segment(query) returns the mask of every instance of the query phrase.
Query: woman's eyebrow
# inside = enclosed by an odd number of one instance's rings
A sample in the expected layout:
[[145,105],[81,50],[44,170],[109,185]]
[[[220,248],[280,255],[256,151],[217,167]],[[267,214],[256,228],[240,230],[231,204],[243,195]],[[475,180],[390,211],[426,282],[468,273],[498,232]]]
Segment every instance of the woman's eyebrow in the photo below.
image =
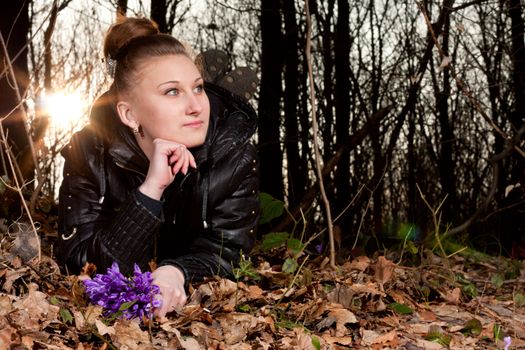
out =
[[[180,84],[180,81],[174,80],[169,80],[171,81],[167,81],[162,83],[158,85],[158,87],[162,87],[163,85],[170,84]],[[199,82],[197,81],[203,80],[203,78],[199,76],[200,77],[198,77],[193,81],[195,82]]]

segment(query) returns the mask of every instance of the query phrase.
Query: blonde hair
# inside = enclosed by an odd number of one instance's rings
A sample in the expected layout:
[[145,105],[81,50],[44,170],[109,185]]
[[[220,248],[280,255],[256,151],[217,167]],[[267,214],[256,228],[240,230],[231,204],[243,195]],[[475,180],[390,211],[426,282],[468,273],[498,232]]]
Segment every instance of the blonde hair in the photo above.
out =
[[125,92],[130,88],[135,80],[140,63],[149,58],[171,55],[183,55],[190,57],[186,47],[177,39],[169,35],[160,33],[157,24],[152,20],[145,18],[120,17],[108,30],[105,37],[103,50],[106,61],[114,60],[114,78],[112,86],[112,90],[117,94]]

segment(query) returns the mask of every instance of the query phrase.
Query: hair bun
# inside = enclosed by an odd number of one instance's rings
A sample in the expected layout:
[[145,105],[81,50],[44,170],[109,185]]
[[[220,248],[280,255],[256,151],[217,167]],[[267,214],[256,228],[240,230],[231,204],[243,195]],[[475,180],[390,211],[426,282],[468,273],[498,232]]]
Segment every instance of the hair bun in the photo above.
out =
[[103,53],[105,58],[115,58],[119,49],[132,39],[137,37],[154,35],[160,33],[158,26],[155,22],[147,18],[127,17],[121,15],[114,24],[112,24],[106,33],[104,41]]

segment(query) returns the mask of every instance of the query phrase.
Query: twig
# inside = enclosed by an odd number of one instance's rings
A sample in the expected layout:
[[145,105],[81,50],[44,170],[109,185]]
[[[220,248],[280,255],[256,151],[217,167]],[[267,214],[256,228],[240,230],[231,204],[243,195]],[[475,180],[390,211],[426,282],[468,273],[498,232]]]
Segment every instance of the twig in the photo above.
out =
[[305,1],[305,6],[307,27],[306,50],[310,91],[310,95],[312,112],[313,136],[315,155],[317,176],[319,181],[319,186],[323,202],[325,207],[330,247],[330,264],[333,269],[337,269],[335,262],[335,249],[333,228],[333,224],[331,216],[330,204],[328,200],[324,186],[323,176],[322,171],[321,158],[319,150],[318,137],[318,128],[316,114],[316,105],[314,84],[311,53],[311,44],[312,26],[309,8],[309,1]]
[[[4,40],[2,35],[0,33],[0,41],[2,45],[2,49],[4,54],[8,68],[9,75],[10,75],[19,104],[22,105],[23,99],[20,93],[20,90],[17,83],[16,78],[12,64],[12,63],[9,59],[9,54]],[[25,123],[27,117],[23,108],[20,108],[23,117],[23,124],[26,132],[27,138],[34,164],[35,170],[38,178],[39,175],[38,161],[37,159],[36,152],[34,146],[27,123]]]
[[[475,99],[471,92],[463,81],[458,76],[451,61],[450,61],[444,69],[448,68],[457,85],[462,93],[471,103],[475,109],[490,126],[506,140],[512,143],[513,147],[521,156],[525,157],[525,151],[520,148],[516,141],[508,135],[499,127],[493,121],[487,114],[481,106],[477,99]],[[446,57],[436,36],[426,10],[419,0],[416,2],[424,18],[435,45],[438,50],[441,61]]]
[[[341,211],[333,221],[334,223],[338,221],[347,210],[352,206],[359,196],[362,191],[366,186],[363,183],[357,193],[352,199],[348,205]],[[322,230],[317,233],[313,234],[305,244],[306,246],[322,234],[327,230],[327,228],[323,228]],[[302,214],[302,210],[301,208],[301,212]]]
[[[38,244],[38,258],[37,263],[41,262],[41,242],[30,211],[28,207],[22,192],[22,188],[15,170],[17,168],[14,163],[16,163],[13,158],[9,147],[6,134],[4,131],[3,123],[0,122],[0,137],[5,145],[6,152],[5,152],[13,177],[17,192],[20,197],[21,203],[26,212]],[[16,83],[16,79],[11,61],[9,59],[9,55],[2,35],[0,33],[0,40],[6,63],[12,80],[15,87],[15,91],[20,104],[22,100],[18,86]],[[35,167],[38,176],[38,165],[34,148],[29,132],[28,132],[26,123],[24,121],[24,124],[30,147],[32,154]]]

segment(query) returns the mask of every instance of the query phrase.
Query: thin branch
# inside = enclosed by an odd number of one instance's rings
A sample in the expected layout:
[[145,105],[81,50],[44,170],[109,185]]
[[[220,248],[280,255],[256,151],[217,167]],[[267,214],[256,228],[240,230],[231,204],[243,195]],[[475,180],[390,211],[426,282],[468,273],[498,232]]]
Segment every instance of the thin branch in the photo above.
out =
[[310,94],[312,113],[313,135],[314,146],[316,165],[316,169],[321,195],[325,206],[330,248],[330,264],[333,269],[336,269],[335,256],[335,249],[333,228],[333,224],[331,215],[330,204],[325,191],[323,177],[321,161],[321,156],[319,151],[318,136],[318,127],[316,113],[316,109],[315,90],[314,85],[311,52],[311,44],[312,26],[309,8],[309,1],[305,1],[306,20],[307,26],[306,49],[306,55],[308,67],[308,73],[310,89]]
[[[30,211],[28,207],[22,192],[22,187],[19,182],[19,178],[16,173],[17,166],[15,166],[16,161],[14,159],[8,145],[7,136],[4,130],[3,123],[0,122],[0,138],[4,144],[6,150],[5,154],[13,176],[13,180],[17,189],[17,191],[20,197],[21,203],[27,214],[36,239],[38,243],[38,258],[37,263],[39,263],[41,259],[41,248],[40,239]],[[2,35],[0,33],[0,41],[4,55],[8,71],[14,85],[17,98],[18,98],[19,104],[23,103],[19,88],[17,84],[12,63],[9,58],[9,54],[4,40]],[[34,162],[37,175],[39,174],[38,169],[38,165],[34,148],[28,129],[27,125],[24,117],[24,125],[28,139]],[[25,112],[21,109],[23,113],[25,117]]]

